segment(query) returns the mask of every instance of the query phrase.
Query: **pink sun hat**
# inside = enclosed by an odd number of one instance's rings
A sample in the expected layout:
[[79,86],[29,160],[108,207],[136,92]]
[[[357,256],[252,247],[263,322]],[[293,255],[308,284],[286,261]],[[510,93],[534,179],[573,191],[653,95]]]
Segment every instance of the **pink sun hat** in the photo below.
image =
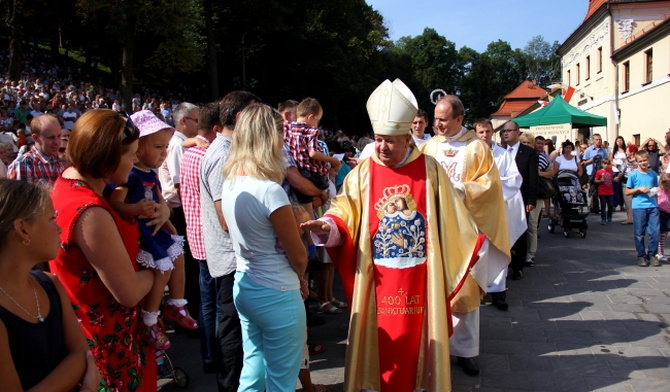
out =
[[173,133],[175,130],[174,128],[157,117],[152,111],[148,110],[142,110],[132,114],[130,117],[133,123],[138,129],[140,132],[140,138],[145,137],[160,131],[164,129],[170,129]]

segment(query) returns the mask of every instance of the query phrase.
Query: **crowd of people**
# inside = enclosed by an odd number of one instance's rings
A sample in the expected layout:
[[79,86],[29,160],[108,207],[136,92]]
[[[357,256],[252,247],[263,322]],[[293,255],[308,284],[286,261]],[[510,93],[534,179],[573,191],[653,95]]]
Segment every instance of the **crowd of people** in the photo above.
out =
[[[199,105],[186,102],[134,101],[131,116],[120,110],[113,91],[48,79],[5,82],[1,158],[6,167],[0,186],[0,377],[12,391],[48,385],[53,389],[156,391],[157,353],[171,346],[161,318],[168,319],[184,331],[199,331],[203,372],[216,374],[218,391],[293,391],[298,379],[306,392],[326,390],[310,381],[310,355],[318,355],[325,347],[308,339],[308,328],[322,324],[329,314],[351,314],[345,372],[345,391],[448,390],[450,355],[469,376],[479,374],[479,304],[488,292],[495,308],[507,310],[507,281],[524,279],[524,268],[536,265],[539,220],[561,214],[550,199],[558,197],[552,179],[563,170],[575,171],[591,196],[591,212],[600,214],[603,226],[611,222],[614,208],[628,212],[640,266],[661,266],[670,217],[670,175],[663,175],[670,165],[670,132],[664,145],[651,138],[638,147],[618,136],[610,150],[596,133],[587,144],[565,141],[555,150],[553,140],[523,132],[513,120],[505,123],[496,144],[491,120],[480,118],[470,130],[463,125],[465,107],[458,97],[449,94],[435,103],[431,138],[429,113],[419,109],[413,93],[401,80],[382,82],[366,103],[374,136],[360,137],[322,130],[319,125],[326,111],[315,98],[285,101],[273,108],[248,91],[232,91],[216,102]],[[334,298],[334,270],[338,271],[346,298]],[[645,230],[650,239],[645,250]]]

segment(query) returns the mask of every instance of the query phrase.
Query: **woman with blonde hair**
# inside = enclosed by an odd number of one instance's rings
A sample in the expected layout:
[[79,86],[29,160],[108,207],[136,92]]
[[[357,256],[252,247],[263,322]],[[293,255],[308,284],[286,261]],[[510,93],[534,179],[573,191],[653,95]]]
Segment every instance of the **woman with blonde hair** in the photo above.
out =
[[239,313],[242,327],[244,358],[238,391],[294,391],[299,371],[305,337],[306,316],[303,301],[307,293],[307,286],[303,278],[307,263],[307,253],[299,234],[290,202],[281,185],[284,177],[283,139],[280,115],[267,106],[255,104],[248,107],[241,112],[233,135],[231,155],[223,167],[224,181],[222,195],[222,214],[234,247],[237,263],[233,293],[235,305]]
[[[52,193],[55,208],[60,211],[56,221],[64,230],[61,235],[61,246],[55,259],[50,262],[51,269],[63,282],[92,351],[103,379],[101,386],[106,390],[157,391],[155,351],[148,347],[143,332],[141,317],[141,303],[154,283],[154,274],[151,270],[139,268],[135,260],[139,249],[137,222],[119,217],[102,194],[109,183],[122,184],[127,182],[129,173],[137,159],[139,131],[125,114],[106,109],[95,109],[85,113],[75,124],[68,144],[67,157],[71,164],[56,181]],[[168,218],[169,210],[164,203],[156,209],[149,224],[161,226]]]
[[524,132],[520,135],[519,139],[521,143],[535,149],[535,137],[532,133],[528,132]]

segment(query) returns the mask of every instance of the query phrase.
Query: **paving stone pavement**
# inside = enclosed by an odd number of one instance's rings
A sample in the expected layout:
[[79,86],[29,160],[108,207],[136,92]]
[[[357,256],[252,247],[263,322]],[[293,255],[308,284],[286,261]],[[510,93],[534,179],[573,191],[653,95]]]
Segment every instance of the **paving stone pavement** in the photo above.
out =
[[[553,234],[547,233],[546,220],[541,221],[539,247],[536,257],[537,266],[524,269],[525,277],[518,281],[508,281],[508,312],[499,311],[484,300],[481,310],[481,353],[477,361],[481,369],[480,376],[469,377],[452,361],[452,390],[460,392],[470,391],[485,392],[526,391],[540,392],[567,391],[670,391],[670,262],[661,267],[637,267],[631,225],[620,225],[626,213],[616,211],[613,223],[601,227],[599,217],[592,215],[588,218],[589,229],[584,240],[575,232],[565,239],[560,230]],[[310,340],[326,346],[326,351],[311,358],[312,382],[326,385],[329,391],[342,391],[347,318],[344,313],[337,316],[319,315],[327,320],[323,326],[310,328]],[[202,374],[197,341],[176,335],[171,355],[176,364],[185,368],[191,377],[191,391],[215,391],[214,376]],[[171,385],[164,390],[178,390]]]

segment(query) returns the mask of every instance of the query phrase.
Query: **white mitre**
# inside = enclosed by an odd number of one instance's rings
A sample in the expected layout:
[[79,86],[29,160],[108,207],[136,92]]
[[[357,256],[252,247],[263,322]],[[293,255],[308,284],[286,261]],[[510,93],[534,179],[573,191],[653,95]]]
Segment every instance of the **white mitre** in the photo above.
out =
[[418,111],[418,103],[415,97],[409,88],[398,78],[392,83],[387,79],[375,89],[369,98],[366,106],[371,121],[374,134],[378,135],[399,136],[408,135],[412,122]]

